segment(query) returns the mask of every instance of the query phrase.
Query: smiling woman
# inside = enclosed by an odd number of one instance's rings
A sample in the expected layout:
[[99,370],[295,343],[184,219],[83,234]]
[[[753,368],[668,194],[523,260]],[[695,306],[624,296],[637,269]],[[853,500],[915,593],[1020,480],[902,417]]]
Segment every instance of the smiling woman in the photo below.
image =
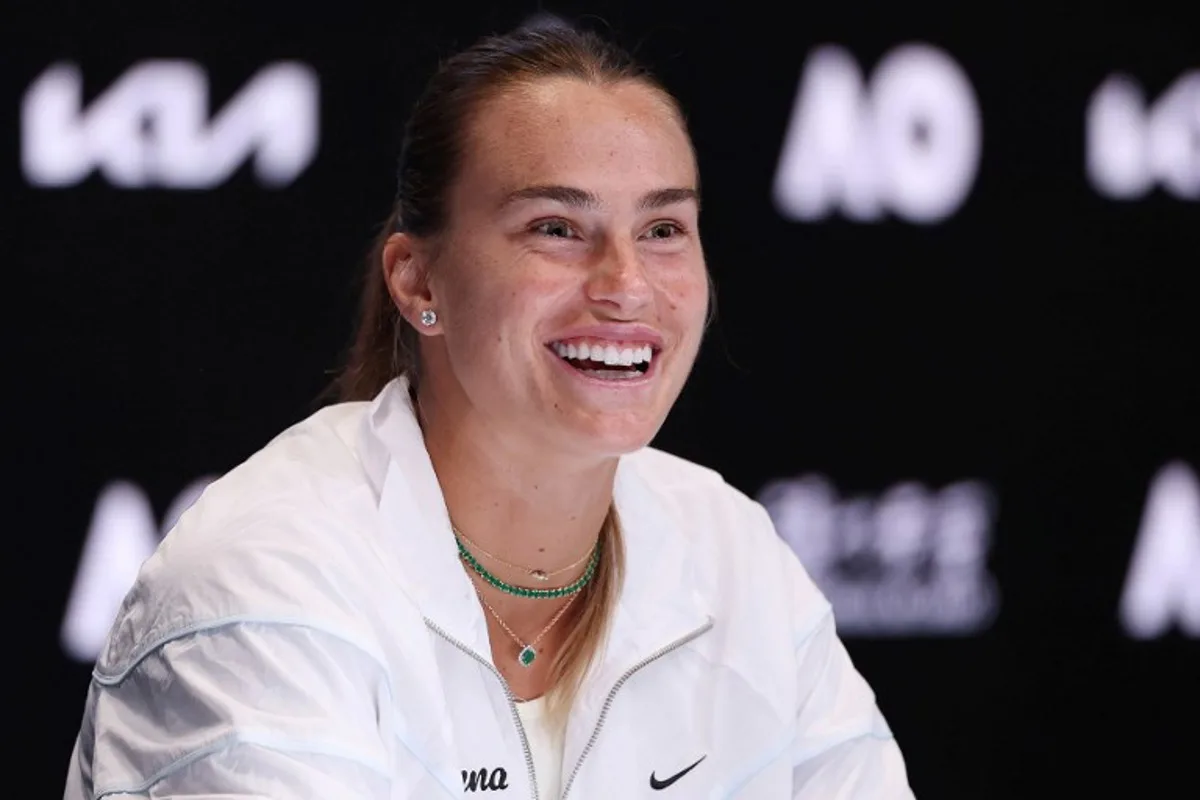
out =
[[536,798],[637,798],[680,784],[680,796],[759,798],[910,798],[903,759],[867,687],[835,634],[831,610],[760,507],[711,471],[649,447],[693,369],[709,310],[709,283],[699,231],[699,179],[683,115],[671,95],[620,49],[592,34],[557,25],[490,37],[441,64],[410,117],[401,153],[397,202],[368,264],[360,325],[335,403],[299,424],[209,487],[142,570],[99,658],[68,784],[69,799],[120,794],[244,797],[446,797],[483,789]]
[[[411,326],[422,335],[416,399],[427,415],[441,414],[441,423],[428,425],[427,437],[438,438],[437,430],[472,431],[469,440],[479,443],[500,434],[504,441],[482,446],[481,451],[508,464],[529,462],[520,472],[540,487],[539,505],[555,504],[546,548],[579,546],[592,538],[609,502],[595,490],[591,509],[583,505],[576,479],[563,479],[582,470],[596,487],[612,482],[613,457],[645,445],[659,429],[694,363],[707,310],[707,276],[699,237],[695,162],[677,110],[654,84],[602,74],[590,79],[558,74],[494,87],[463,123],[463,156],[444,197],[443,224],[437,232],[409,232],[403,216],[381,251],[384,276],[397,313],[412,321],[426,308],[439,315],[436,324]],[[607,370],[564,370],[554,345],[573,343],[600,354]],[[622,355],[648,346],[653,350],[648,373],[621,369]],[[559,521],[567,509],[579,509],[574,536]],[[535,450],[525,443],[541,439]]]

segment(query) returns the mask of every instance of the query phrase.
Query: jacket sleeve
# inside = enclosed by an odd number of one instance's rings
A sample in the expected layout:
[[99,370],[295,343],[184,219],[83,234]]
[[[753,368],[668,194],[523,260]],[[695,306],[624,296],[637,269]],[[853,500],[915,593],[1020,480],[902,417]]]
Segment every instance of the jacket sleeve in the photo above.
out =
[[794,800],[913,800],[901,751],[876,704],[874,693],[855,667],[836,633],[833,614],[828,603],[789,550],[785,555],[795,566],[797,609],[815,609],[796,634],[797,671],[799,684],[796,729],[792,752]]
[[382,667],[356,646],[331,633],[298,623],[235,621],[170,639],[113,673],[96,672],[89,692],[86,745],[77,749],[75,766],[91,788],[90,797],[202,798],[295,800],[318,797],[388,798],[389,794],[389,751],[386,742],[387,683]]

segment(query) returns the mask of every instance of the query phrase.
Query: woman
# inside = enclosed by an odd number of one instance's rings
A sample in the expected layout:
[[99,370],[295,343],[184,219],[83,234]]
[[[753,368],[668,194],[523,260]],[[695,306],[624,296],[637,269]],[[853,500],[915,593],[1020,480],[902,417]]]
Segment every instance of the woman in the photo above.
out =
[[910,798],[902,757],[866,686],[835,635],[830,609],[758,506],[708,470],[648,448],[693,367],[708,312],[708,279],[698,232],[698,175],[683,116],[672,97],[623,53],[591,35],[558,26],[491,37],[443,64],[413,111],[402,151],[397,206],[369,265],[360,330],[340,386],[345,399],[292,428],[206,490],[143,568],[96,665],[66,797],[436,798],[486,791],[533,798],[737,797],[742,798]]

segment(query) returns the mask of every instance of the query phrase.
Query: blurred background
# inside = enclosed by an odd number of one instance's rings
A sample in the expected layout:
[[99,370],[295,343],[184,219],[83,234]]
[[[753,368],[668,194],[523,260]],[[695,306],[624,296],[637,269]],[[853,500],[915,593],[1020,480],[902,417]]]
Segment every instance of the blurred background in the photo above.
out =
[[656,445],[720,470],[733,485],[760,499],[832,602],[847,645],[897,734],[919,799],[1194,795],[1200,780],[1200,422],[1200,14],[1195,3],[1078,4],[804,3],[589,2],[90,3],[48,0],[8,5],[3,14],[3,254],[14,281],[7,295],[17,359],[9,395],[10,521],[10,643],[25,671],[14,685],[23,737],[9,749],[52,797],[59,795],[93,660],[120,598],[163,531],[203,486],[316,408],[351,334],[361,263],[394,195],[393,174],[405,112],[439,58],[485,34],[548,12],[604,30],[646,59],[684,103],[698,148],[705,198],[702,229],[719,311],[692,381]]

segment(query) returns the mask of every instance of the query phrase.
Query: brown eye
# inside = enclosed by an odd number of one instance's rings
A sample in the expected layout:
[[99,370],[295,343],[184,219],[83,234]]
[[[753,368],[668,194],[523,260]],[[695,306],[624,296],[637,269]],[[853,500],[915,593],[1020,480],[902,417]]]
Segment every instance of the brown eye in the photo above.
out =
[[673,238],[682,233],[682,229],[678,224],[670,222],[660,222],[655,224],[647,231],[647,237],[653,239],[668,239]]
[[534,231],[542,235],[554,238],[571,238],[574,233],[569,224],[562,220],[549,220],[540,223],[535,226]]

